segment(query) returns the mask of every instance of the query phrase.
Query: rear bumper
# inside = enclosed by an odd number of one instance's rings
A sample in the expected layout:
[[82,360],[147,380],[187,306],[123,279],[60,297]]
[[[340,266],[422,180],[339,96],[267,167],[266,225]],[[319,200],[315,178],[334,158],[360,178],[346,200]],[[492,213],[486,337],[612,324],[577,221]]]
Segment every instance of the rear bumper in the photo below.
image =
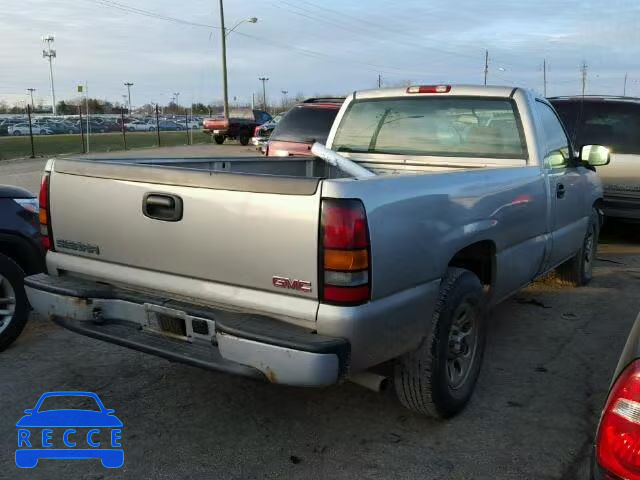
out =
[[105,285],[83,280],[39,274],[25,278],[25,288],[31,304],[36,311],[51,318],[65,328],[87,336],[172,360],[207,369],[221,371],[287,385],[320,387],[340,382],[348,368],[350,348],[349,342],[342,338],[319,335],[314,331],[266,317],[188,304],[118,289]]
[[219,128],[210,128],[206,127],[208,128],[203,128],[203,132],[212,134],[217,135],[222,135],[226,136],[230,135],[230,133],[229,129],[223,128],[217,129]]

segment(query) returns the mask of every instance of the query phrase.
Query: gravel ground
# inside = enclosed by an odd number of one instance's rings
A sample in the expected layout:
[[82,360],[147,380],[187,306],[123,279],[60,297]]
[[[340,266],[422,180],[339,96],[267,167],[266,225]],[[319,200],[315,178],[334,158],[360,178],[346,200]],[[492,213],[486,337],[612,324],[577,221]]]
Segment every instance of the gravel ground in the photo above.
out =
[[[96,478],[220,478],[380,479],[395,478],[438,479],[587,479],[591,442],[612,373],[629,330],[640,309],[640,227],[611,223],[604,230],[593,282],[586,288],[565,289],[537,283],[500,306],[491,314],[485,360],[475,396],[463,414],[446,422],[428,420],[401,408],[390,393],[377,394],[351,384],[318,390],[280,387],[196,369],[79,336],[33,314],[23,336],[0,357],[0,478]],[[57,390],[89,390],[98,394],[107,408],[113,408],[123,423],[122,438],[126,464],[119,470],[107,470],[96,460],[74,461],[42,460],[34,470],[18,470],[13,459],[17,434],[15,424],[25,409],[33,407],[42,392]],[[33,189],[31,176],[37,183],[42,162],[0,163],[0,182],[22,184]]]

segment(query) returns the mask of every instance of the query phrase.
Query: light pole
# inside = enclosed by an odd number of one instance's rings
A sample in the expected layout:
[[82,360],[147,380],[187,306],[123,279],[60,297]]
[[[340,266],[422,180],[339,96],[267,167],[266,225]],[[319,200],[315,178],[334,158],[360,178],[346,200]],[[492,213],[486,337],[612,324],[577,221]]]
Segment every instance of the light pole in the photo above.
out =
[[135,84],[131,82],[126,82],[123,84],[127,87],[128,93],[128,112],[130,116],[132,114],[131,95],[131,87]]
[[174,92],[174,94],[173,94],[175,99],[176,109],[177,109],[176,113],[179,113],[179,105],[178,101],[180,93],[181,92]]
[[223,112],[225,120],[228,120],[229,107],[228,102],[228,86],[227,73],[226,50],[226,37],[242,23],[246,22],[251,23],[255,23],[259,20],[255,17],[253,17],[240,21],[229,31],[225,28],[223,0],[219,0],[220,20],[221,41],[222,53],[222,62],[223,84]]
[[32,111],[36,112],[35,111],[34,100],[33,96],[33,92],[37,90],[34,88],[28,88],[27,90],[30,94]]
[[283,99],[282,104],[283,108],[286,108],[287,102],[287,97],[288,91],[286,90],[281,90],[282,96],[283,94]]
[[262,82],[263,92],[263,107],[265,111],[267,110],[266,93],[266,81],[270,80],[269,79],[268,77],[259,77],[258,79]]
[[45,37],[42,37],[42,39],[45,44],[45,48],[43,50],[43,58],[48,58],[50,70],[51,96],[52,94],[52,112],[55,117],[56,114],[56,105],[54,83],[53,73],[52,66],[52,62],[53,58],[56,58],[56,50],[52,48],[55,39],[53,35],[49,35]]

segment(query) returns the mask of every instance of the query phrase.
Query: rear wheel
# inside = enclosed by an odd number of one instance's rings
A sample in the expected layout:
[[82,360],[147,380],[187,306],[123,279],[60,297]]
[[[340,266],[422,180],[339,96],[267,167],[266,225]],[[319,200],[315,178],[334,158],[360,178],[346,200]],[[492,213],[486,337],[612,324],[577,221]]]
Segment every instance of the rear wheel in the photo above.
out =
[[251,137],[249,132],[245,131],[244,131],[239,134],[239,140],[240,144],[244,146],[248,145]]
[[600,217],[598,211],[594,208],[591,213],[585,236],[581,247],[577,254],[572,258],[558,267],[555,273],[555,280],[564,285],[576,287],[588,284],[593,279],[593,268],[596,257],[600,226]]
[[28,301],[26,295],[23,284],[24,278],[24,273],[20,266],[7,256],[0,254],[0,351],[6,349],[19,335],[27,322],[29,311]]
[[17,130],[16,129],[13,133],[14,136],[20,136],[21,134],[21,132]]
[[47,134],[46,130],[40,130],[40,135],[45,135]]
[[396,360],[394,385],[398,398],[403,405],[413,411],[433,417],[447,418],[456,414],[463,409],[470,399],[480,372],[486,336],[485,307],[485,297],[482,284],[476,275],[467,270],[459,268],[449,268],[441,284],[438,301],[435,308],[428,333],[418,349]]
[[225,137],[222,135],[214,135],[214,137],[213,137],[216,144],[220,145],[224,143]]

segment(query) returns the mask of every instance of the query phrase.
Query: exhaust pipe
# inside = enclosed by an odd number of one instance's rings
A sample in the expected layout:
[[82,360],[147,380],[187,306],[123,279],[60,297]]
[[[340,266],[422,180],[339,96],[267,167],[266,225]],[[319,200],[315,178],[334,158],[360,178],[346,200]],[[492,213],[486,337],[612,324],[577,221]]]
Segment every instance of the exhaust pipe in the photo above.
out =
[[390,381],[388,377],[370,372],[361,372],[348,377],[349,381],[376,392],[382,392],[386,390]]

